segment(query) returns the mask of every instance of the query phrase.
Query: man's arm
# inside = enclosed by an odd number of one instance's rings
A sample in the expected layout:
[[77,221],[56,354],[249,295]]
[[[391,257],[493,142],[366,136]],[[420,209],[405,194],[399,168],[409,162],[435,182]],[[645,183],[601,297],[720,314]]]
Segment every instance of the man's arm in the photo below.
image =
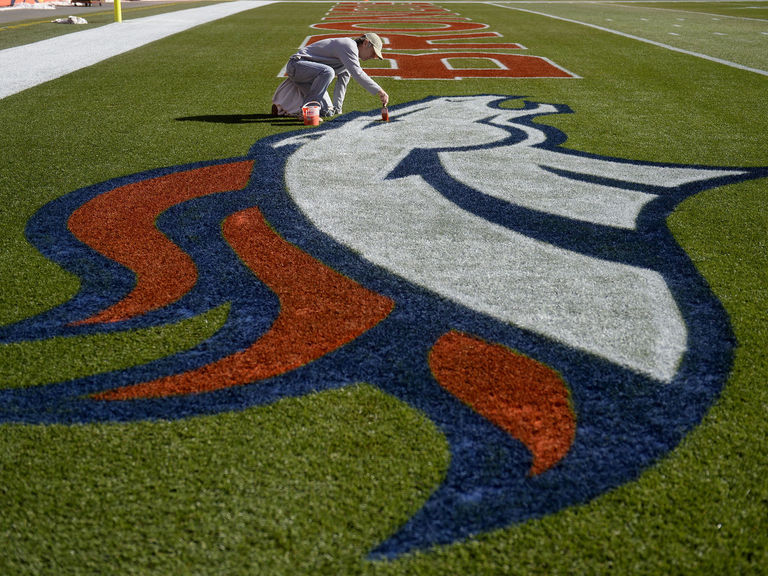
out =
[[365,71],[361,67],[356,46],[352,40],[342,44],[338,54],[339,59],[350,74],[366,91],[373,95],[380,95],[383,90],[376,82],[371,79]]

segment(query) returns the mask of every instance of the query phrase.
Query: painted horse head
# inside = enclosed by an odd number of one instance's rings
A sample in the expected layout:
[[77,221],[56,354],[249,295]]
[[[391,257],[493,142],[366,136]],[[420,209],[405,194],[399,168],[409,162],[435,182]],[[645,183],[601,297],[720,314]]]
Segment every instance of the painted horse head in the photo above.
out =
[[664,224],[666,217],[682,199],[707,188],[768,175],[767,170],[671,165],[596,156],[563,148],[566,135],[535,120],[570,109],[500,96],[434,98],[393,108],[389,124],[365,114],[349,114],[318,129],[260,139],[245,158],[156,170],[81,189],[52,202],[29,220],[27,237],[43,253],[81,278],[81,292],[62,306],[0,330],[0,343],[31,342],[52,337],[133,330],[176,322],[226,305],[229,317],[219,331],[198,346],[137,367],[48,385],[0,390],[0,421],[69,422],[170,418],[232,410],[360,382],[375,385],[426,414],[444,433],[451,447],[451,463],[444,482],[400,531],[378,546],[373,554],[389,556],[525,521],[589,499],[634,478],[671,449],[699,421],[718,394],[731,368],[732,338],[726,313]]

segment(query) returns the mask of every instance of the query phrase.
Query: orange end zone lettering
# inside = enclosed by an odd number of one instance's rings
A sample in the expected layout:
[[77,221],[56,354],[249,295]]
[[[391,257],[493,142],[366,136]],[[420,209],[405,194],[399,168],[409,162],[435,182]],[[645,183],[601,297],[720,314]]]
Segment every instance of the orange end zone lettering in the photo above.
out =
[[[496,32],[474,32],[476,33],[440,34],[425,36],[411,34],[389,33],[381,33],[382,39],[385,44],[385,50],[439,50],[486,49],[522,49],[522,45],[515,43],[463,42],[468,39],[473,40],[485,38],[501,38],[500,34]],[[337,33],[333,34],[313,35],[306,40],[304,45],[309,45],[326,38],[348,37],[348,34]]]
[[[447,19],[435,20],[427,20],[429,21],[411,22],[404,22],[412,25],[405,27],[391,27],[388,25],[382,28],[382,21],[329,22],[313,24],[312,27],[318,29],[344,31],[361,34],[371,31],[384,36],[388,32],[436,32],[463,31],[485,29],[489,27],[487,24],[468,22],[459,22]],[[420,23],[425,27],[417,28],[412,26]]]
[[[492,78],[573,78],[573,74],[559,67],[542,57],[515,54],[480,52],[438,52],[414,55],[386,52],[385,58],[395,63],[392,68],[366,68],[366,72],[373,77],[392,77],[400,79],[431,79]],[[450,63],[451,59],[476,60],[478,68],[453,68]]]

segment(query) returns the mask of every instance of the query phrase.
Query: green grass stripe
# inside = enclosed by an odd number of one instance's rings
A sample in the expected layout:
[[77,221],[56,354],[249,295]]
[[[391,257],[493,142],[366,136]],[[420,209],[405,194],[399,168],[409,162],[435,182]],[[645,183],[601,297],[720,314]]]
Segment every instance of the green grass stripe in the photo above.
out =
[[447,464],[447,445],[430,421],[393,398],[365,384],[241,412],[167,422],[70,426],[32,426],[8,425],[0,427],[0,541],[4,542],[0,562],[1,574],[179,574],[358,574],[365,565],[364,553],[414,513],[441,479]]
[[768,20],[768,4],[763,0],[748,2],[726,1],[728,2],[668,2],[638,3],[637,6],[644,6],[661,10],[701,13],[712,15],[720,15],[733,18],[746,19],[764,19]]
[[[87,20],[87,24],[77,25],[59,24],[52,22],[55,18],[68,16],[61,16],[60,12],[50,13],[49,19],[37,19],[41,12],[36,11],[30,11],[36,19],[21,21],[17,21],[0,24],[0,50],[30,43],[109,24],[114,23],[114,10],[105,6],[105,11],[91,12],[79,15]],[[210,1],[200,2],[182,2],[168,3],[156,5],[132,6],[130,2],[123,1],[120,5],[123,21],[139,18],[205,6],[215,3]],[[71,15],[78,15],[75,10]]]
[[0,366],[0,388],[19,388],[40,385],[83,377],[109,371],[119,370],[146,363],[188,349],[209,338],[219,330],[226,320],[229,310],[229,304],[224,304],[203,314],[172,324],[149,328],[103,334],[63,337],[57,337],[45,340],[0,344],[0,355],[4,359]]
[[506,7],[525,9],[600,27],[691,52],[735,63],[742,66],[768,71],[768,37],[763,33],[768,32],[768,20],[753,20],[724,18],[714,18],[709,14],[666,10],[629,4],[606,5],[595,11],[592,5],[580,4],[525,4],[509,3]]

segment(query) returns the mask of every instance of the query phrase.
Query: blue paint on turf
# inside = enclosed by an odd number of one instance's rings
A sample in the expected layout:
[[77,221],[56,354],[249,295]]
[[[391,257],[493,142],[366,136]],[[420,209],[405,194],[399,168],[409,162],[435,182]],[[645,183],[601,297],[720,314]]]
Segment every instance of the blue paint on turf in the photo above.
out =
[[[732,363],[734,339],[724,310],[663,222],[679,201],[708,187],[768,176],[766,168],[744,169],[742,176],[718,179],[665,192],[642,211],[637,231],[617,231],[513,206],[460,184],[440,169],[436,150],[414,150],[389,177],[418,174],[459,207],[501,225],[564,248],[657,270],[665,278],[677,302],[689,333],[688,349],[672,382],[663,384],[580,351],[472,311],[411,284],[367,262],[312,226],[284,192],[284,165],[296,147],[275,147],[286,135],[259,140],[245,158],[257,160],[252,178],[246,189],[199,198],[170,209],[159,218],[157,225],[195,261],[201,279],[191,292],[172,306],[114,326],[68,326],[69,322],[83,318],[121,299],[133,286],[132,274],[78,242],[66,228],[67,217],[86,201],[121,185],[210,164],[204,163],[145,172],[75,191],[42,208],[29,222],[26,236],[41,252],[81,279],[82,289],[71,301],[38,316],[0,329],[0,343],[168,324],[231,302],[231,314],[222,330],[196,348],[126,370],[33,388],[0,391],[0,422],[71,423],[176,418],[232,411],[360,382],[369,382],[427,415],[444,433],[451,447],[451,463],[444,482],[422,507],[397,533],[371,551],[374,558],[391,557],[416,549],[445,544],[550,513],[587,500],[632,479],[678,444],[683,435],[697,425],[724,385]],[[220,224],[228,214],[256,205],[279,234],[319,260],[396,303],[394,311],[384,321],[348,345],[300,369],[258,383],[198,395],[122,402],[99,402],[88,399],[89,394],[193,369],[245,348],[267,330],[279,311],[276,297],[248,270],[221,236]],[[538,477],[527,476],[532,458],[522,444],[482,418],[439,386],[426,364],[428,352],[440,336],[450,330],[461,330],[512,348],[557,370],[570,387],[578,425],[571,452],[555,467]],[[547,147],[560,150],[566,135],[546,127]],[[342,119],[319,128],[328,131]],[[570,180],[578,175],[563,173]]]

